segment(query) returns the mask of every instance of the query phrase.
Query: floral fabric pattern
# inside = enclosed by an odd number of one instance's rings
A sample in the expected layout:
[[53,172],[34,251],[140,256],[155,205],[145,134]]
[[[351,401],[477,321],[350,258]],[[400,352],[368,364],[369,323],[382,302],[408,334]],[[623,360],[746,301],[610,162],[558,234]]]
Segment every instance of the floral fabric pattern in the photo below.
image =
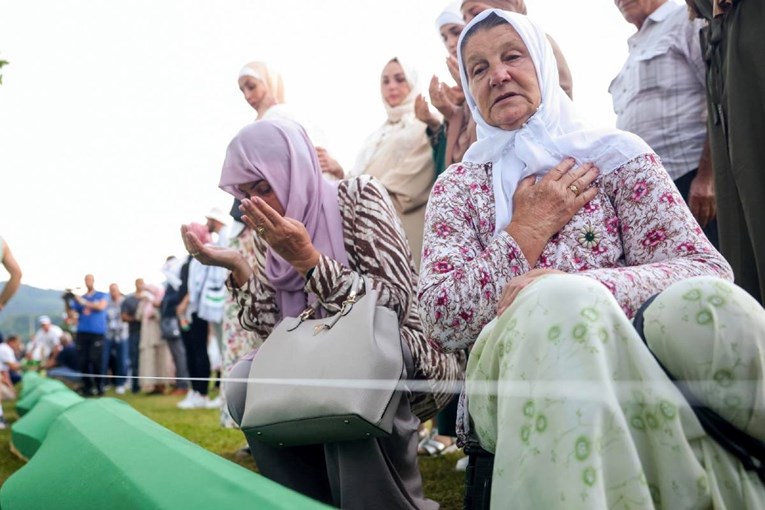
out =
[[763,407],[763,369],[765,365],[765,310],[743,290],[726,281],[708,277],[691,278],[675,284],[657,297],[644,313],[646,346],[607,289],[581,276],[547,275],[521,292],[511,308],[484,328],[471,354],[466,379],[470,413],[482,446],[496,453],[491,506],[501,507],[510,500],[516,508],[574,509],[748,509],[765,508],[765,488],[755,473],[746,471],[738,460],[707,436],[687,402],[656,361],[655,355],[677,378],[691,382],[694,394],[705,404],[760,441],[765,437],[765,421],[760,411]]
[[495,216],[494,197],[491,186],[491,165],[460,163],[449,168],[433,187],[427,212],[419,290],[420,313],[427,337],[449,351],[467,348],[474,342],[482,328],[492,319],[501,293],[510,280],[535,268],[553,268],[569,273],[578,273],[599,281],[609,289],[629,318],[644,301],[672,283],[691,276],[712,275],[727,279],[732,279],[731,268],[705,237],[655,154],[646,154],[635,159],[596,181],[599,191],[595,198],[579,211],[561,231],[550,239],[534,267],[530,267],[512,236],[504,232],[494,238]]
[[[263,341],[257,334],[241,327],[238,318],[239,307],[231,294],[227,293],[224,306],[223,329],[223,350],[222,357],[223,365],[222,375],[226,376],[238,359],[260,346]],[[241,253],[248,265],[253,268],[263,265],[256,259],[264,254],[264,250],[257,249],[256,238],[251,230],[245,227],[238,236],[232,237],[229,242],[229,247]],[[221,426],[225,428],[238,428],[228,411],[228,407],[225,400],[225,391],[220,391],[221,400],[220,417]]]
[[[482,330],[495,316],[496,306],[504,288],[510,280],[535,268],[549,268],[582,275],[601,282],[615,298],[629,319],[647,299],[675,282],[694,276],[709,275],[731,280],[732,273],[729,265],[706,238],[655,154],[646,154],[630,161],[618,169],[597,180],[598,194],[586,205],[548,242],[534,267],[530,267],[517,243],[505,231],[494,237],[495,209],[491,164],[462,163],[453,165],[438,179],[432,190],[427,210],[419,290],[420,314],[427,339],[448,352],[469,348]],[[457,428],[461,444],[469,431],[464,392],[460,397]]]

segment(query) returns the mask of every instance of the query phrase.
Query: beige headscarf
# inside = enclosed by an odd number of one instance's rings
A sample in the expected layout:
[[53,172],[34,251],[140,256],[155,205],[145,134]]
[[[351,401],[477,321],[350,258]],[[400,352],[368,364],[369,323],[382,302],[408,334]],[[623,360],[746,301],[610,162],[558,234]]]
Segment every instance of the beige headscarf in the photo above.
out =
[[239,72],[239,79],[243,76],[250,76],[264,83],[270,93],[278,105],[285,102],[285,98],[283,81],[281,75],[277,72],[269,68],[265,63],[258,61],[254,61],[245,65]]
[[379,180],[390,193],[399,214],[406,213],[424,205],[427,201],[430,189],[434,180],[434,171],[431,147],[426,134],[426,125],[414,116],[414,102],[418,93],[416,73],[400,59],[396,58],[403,69],[411,91],[399,106],[392,107],[383,100],[387,115],[387,121],[367,138],[354,166],[353,175],[368,174]]

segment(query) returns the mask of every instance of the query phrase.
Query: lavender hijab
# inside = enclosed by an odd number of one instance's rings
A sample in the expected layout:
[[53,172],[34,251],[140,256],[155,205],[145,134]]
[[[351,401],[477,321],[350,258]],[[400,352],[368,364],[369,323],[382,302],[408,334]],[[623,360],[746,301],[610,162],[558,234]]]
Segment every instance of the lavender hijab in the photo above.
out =
[[[342,220],[339,207],[336,183],[330,183],[323,178],[315,150],[304,130],[297,122],[284,119],[258,120],[244,127],[229,144],[218,187],[241,200],[247,198],[237,186],[261,180],[268,182],[285,211],[285,216],[302,222],[307,230],[313,244],[319,252],[347,266],[348,262],[344,244]],[[304,289],[306,281],[292,266],[269,247],[266,254],[265,272],[268,280],[277,292],[276,300],[283,317],[300,315],[308,303]]]

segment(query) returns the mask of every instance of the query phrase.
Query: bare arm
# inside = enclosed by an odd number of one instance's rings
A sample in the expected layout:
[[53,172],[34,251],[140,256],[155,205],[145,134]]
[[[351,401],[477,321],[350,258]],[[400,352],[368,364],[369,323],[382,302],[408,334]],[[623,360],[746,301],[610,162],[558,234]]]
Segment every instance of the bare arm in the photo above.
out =
[[176,308],[176,314],[179,318],[185,316],[189,303],[190,299],[188,292],[183,298]]
[[103,299],[96,301],[91,302],[87,300],[80,296],[76,296],[75,299],[80,304],[83,309],[89,309],[97,311],[103,311],[108,305],[107,300]]
[[716,202],[714,181],[708,135],[705,140],[701,157],[699,162],[697,174],[691,182],[688,198],[688,205],[693,215],[699,223],[702,228],[715,218],[716,214]]
[[44,368],[49,369],[55,367],[59,354],[63,348],[60,344],[54,348],[54,349],[50,357],[45,363]]
[[573,79],[566,60],[558,44],[548,35],[546,35],[552,47],[555,58],[558,65],[559,82],[560,86],[571,99],[573,99]]
[[19,288],[22,276],[22,272],[10,249],[6,244],[4,248],[4,255],[2,261],[3,265],[8,272],[10,277],[0,294],[0,312],[13,296]]

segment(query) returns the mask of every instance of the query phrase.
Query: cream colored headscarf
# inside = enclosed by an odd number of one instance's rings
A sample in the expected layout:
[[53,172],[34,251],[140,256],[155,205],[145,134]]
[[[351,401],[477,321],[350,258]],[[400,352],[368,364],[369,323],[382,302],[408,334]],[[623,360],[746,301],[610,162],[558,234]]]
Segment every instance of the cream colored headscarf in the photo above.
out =
[[264,62],[254,61],[245,65],[240,71],[238,77],[249,76],[263,82],[272,96],[278,104],[285,103],[284,87],[282,78],[280,74],[267,66]]
[[387,121],[367,138],[354,166],[353,175],[368,174],[379,180],[389,192],[400,215],[416,209],[426,203],[435,175],[430,144],[426,132],[426,125],[414,116],[414,102],[418,93],[416,73],[399,58],[395,58],[403,69],[411,91],[399,106],[392,107],[383,100],[387,115]]

